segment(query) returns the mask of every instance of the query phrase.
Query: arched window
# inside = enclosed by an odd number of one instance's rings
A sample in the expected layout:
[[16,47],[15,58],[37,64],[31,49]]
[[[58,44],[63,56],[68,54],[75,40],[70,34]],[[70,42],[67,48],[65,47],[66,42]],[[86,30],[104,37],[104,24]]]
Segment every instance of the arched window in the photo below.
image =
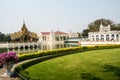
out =
[[109,41],[110,40],[109,35],[106,35],[106,41]]
[[115,38],[114,34],[112,34],[111,39],[112,40],[114,40],[114,36]]
[[92,35],[92,41],[94,41],[94,35]]
[[99,35],[96,35],[96,41],[99,41]]
[[119,41],[119,36],[120,35],[116,34],[116,41]]
[[101,35],[101,41],[104,41],[104,35]]

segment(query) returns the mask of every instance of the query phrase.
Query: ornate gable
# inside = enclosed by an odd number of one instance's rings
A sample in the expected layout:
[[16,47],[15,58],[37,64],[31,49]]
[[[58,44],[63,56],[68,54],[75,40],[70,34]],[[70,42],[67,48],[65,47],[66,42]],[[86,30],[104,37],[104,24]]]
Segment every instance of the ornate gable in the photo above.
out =
[[111,30],[111,28],[109,24],[107,26],[103,26],[101,22],[101,24],[99,30],[99,32],[107,32]]

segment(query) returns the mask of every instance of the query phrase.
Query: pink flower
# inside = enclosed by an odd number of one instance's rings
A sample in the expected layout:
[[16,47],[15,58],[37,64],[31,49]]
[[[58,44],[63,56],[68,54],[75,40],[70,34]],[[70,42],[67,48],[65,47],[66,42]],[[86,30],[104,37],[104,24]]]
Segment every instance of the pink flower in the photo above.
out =
[[6,53],[1,53],[0,56],[0,62],[3,64],[7,62],[17,62],[18,58],[16,54],[16,52],[10,52]]

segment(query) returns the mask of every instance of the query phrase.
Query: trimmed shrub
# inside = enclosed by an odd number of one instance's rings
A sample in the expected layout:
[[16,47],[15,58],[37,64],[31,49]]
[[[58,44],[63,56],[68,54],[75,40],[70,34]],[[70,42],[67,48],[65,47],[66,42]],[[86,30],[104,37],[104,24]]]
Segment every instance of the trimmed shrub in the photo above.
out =
[[81,47],[67,48],[59,49],[55,50],[51,50],[42,52],[34,52],[25,54],[19,55],[19,59],[18,60],[19,62],[22,61],[35,58],[45,56],[57,54],[63,54],[61,53],[66,54],[68,54],[80,52],[94,50],[105,49],[118,48],[120,47],[120,45],[104,45],[100,46],[90,46],[86,47],[88,46]]
[[7,52],[7,48],[0,48],[0,53]]

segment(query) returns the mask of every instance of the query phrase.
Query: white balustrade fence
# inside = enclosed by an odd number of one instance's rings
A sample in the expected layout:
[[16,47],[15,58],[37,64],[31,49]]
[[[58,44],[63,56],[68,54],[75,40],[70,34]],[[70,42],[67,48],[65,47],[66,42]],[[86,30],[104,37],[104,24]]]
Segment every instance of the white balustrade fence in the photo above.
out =
[[31,43],[7,43],[6,48],[7,46],[8,51],[14,51],[18,53],[23,53],[30,52],[34,52],[40,50],[41,50],[41,43],[39,42],[35,42],[37,43],[33,42]]

